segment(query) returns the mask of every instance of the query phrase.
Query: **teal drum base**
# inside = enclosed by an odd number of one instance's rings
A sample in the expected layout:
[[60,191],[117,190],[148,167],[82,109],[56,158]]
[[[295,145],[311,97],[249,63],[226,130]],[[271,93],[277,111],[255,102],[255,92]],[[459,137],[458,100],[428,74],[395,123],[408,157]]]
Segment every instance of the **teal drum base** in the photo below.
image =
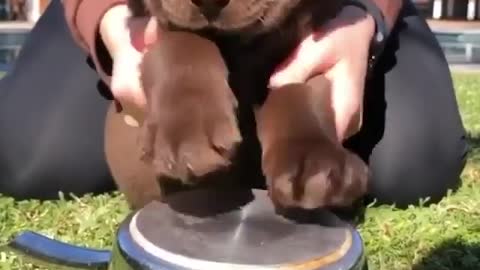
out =
[[119,227],[114,247],[112,252],[83,249],[43,238],[39,235],[20,241],[22,235],[11,243],[16,250],[50,263],[85,269],[101,269],[124,270],[139,269],[164,270],[268,270],[272,269],[293,270],[360,270],[366,267],[363,242],[357,230],[327,211],[283,210],[275,210],[266,192],[262,190],[221,190],[205,189],[177,193],[169,196],[165,202],[153,202],[142,209],[129,215]]

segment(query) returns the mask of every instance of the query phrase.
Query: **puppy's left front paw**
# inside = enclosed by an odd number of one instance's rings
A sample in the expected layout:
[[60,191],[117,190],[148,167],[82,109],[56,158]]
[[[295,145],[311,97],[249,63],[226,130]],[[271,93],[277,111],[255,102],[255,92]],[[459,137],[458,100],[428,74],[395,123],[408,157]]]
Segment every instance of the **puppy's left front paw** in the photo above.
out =
[[266,177],[269,191],[272,200],[276,205],[284,207],[298,207],[306,209],[338,206],[349,206],[366,193],[368,177],[368,167],[360,158],[342,147],[333,143],[326,138],[320,136],[316,138],[308,138],[286,139],[273,144],[263,157],[263,170]]

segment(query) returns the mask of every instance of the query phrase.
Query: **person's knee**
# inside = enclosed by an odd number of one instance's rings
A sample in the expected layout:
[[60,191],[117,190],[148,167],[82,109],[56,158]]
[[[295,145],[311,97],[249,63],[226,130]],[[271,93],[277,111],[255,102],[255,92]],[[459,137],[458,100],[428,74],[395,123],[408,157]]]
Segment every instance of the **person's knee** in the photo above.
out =
[[11,168],[5,168],[5,166],[0,166],[1,170],[0,188],[0,195],[12,197],[18,200],[38,198],[45,199],[52,199],[51,194],[52,192],[48,190],[48,186],[44,184],[43,179],[37,173],[30,171],[26,169],[22,170],[10,167]]
[[[90,193],[96,194],[110,191],[114,189],[115,187],[108,169],[103,163],[84,162],[84,164],[65,159],[65,161],[57,160],[42,160],[35,164],[30,163],[27,161],[15,164],[8,169],[1,170],[0,189],[0,194],[14,198],[18,200],[31,199],[50,200],[59,198],[59,193],[61,192],[68,197],[71,193],[80,196]],[[0,166],[1,168],[6,166]]]
[[370,185],[370,195],[375,199],[378,204],[394,204],[398,207],[405,207],[409,205],[417,205],[423,200],[427,200],[427,203],[435,203],[441,200],[450,190],[454,191],[459,187],[461,180],[460,176],[466,163],[466,157],[468,150],[466,139],[462,138],[459,140],[438,145],[441,149],[433,149],[434,144],[428,145],[421,150],[417,149],[411,149],[410,155],[397,155],[391,158],[383,158],[377,155],[376,159],[371,163],[372,173]]

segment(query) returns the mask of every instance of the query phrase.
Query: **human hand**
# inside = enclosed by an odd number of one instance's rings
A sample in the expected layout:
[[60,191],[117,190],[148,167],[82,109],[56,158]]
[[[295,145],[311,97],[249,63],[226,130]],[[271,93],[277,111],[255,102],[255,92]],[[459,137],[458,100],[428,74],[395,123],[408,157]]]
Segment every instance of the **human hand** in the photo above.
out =
[[140,18],[131,18],[129,8],[125,5],[116,5],[106,12],[102,19],[100,26],[100,34],[103,41],[113,60],[113,67],[110,87],[115,100],[120,103],[124,112],[134,118],[138,121],[142,121],[146,103],[146,99],[142,88],[141,87],[139,65],[142,59],[144,50],[147,45],[156,41],[157,37],[157,30],[156,21],[150,17]]
[[342,141],[357,132],[361,126],[364,86],[368,61],[370,43],[374,34],[375,26],[373,18],[358,7],[348,6],[341,11],[337,17],[325,25],[318,33],[314,33],[304,39],[294,54],[281,65],[270,78],[270,87],[277,88],[290,83],[301,83],[318,74],[323,74],[332,82],[332,106],[335,113],[336,130],[338,139]]

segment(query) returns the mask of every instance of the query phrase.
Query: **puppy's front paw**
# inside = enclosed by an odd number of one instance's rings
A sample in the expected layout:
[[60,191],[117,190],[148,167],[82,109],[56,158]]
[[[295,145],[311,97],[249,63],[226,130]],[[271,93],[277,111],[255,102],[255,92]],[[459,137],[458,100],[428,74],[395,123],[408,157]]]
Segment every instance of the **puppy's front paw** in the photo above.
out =
[[332,91],[330,81],[323,76],[319,75],[309,80],[308,83],[290,84],[270,92],[265,102],[256,114],[258,135],[262,148],[262,167],[273,202],[279,206],[288,207],[313,208],[339,206],[348,206],[366,192],[368,176],[368,167],[359,157],[347,151],[337,140],[335,121],[335,114],[332,108],[331,101]]
[[272,200],[275,204],[284,207],[297,207],[308,209],[337,206],[348,206],[367,192],[368,168],[360,158],[346,150],[341,145],[336,145],[324,137],[320,136],[315,138],[286,139],[273,144],[269,151],[265,153],[263,160],[263,170],[267,179],[269,192]]
[[151,162],[157,176],[176,179],[189,184],[209,173],[228,166],[237,146],[241,141],[241,136],[237,124],[235,112],[236,101],[227,84],[196,85],[186,81],[176,83],[174,87],[167,89],[153,89],[152,102],[141,132],[141,143],[143,148],[144,160]]

